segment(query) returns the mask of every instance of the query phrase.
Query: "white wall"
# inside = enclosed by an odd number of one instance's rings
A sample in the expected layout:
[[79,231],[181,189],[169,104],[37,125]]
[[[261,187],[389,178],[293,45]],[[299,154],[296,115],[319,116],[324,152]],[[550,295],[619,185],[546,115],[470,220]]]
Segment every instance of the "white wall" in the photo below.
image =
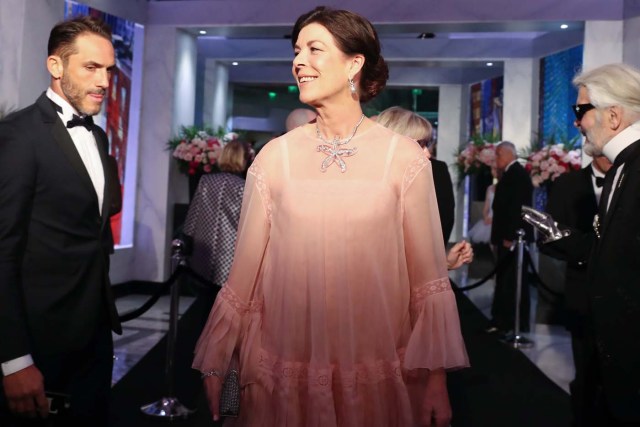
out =
[[25,107],[33,103],[48,86],[50,78],[46,69],[47,43],[50,30],[57,22],[63,19],[64,9],[64,0],[1,0],[0,5],[0,70],[0,107],[17,109]]

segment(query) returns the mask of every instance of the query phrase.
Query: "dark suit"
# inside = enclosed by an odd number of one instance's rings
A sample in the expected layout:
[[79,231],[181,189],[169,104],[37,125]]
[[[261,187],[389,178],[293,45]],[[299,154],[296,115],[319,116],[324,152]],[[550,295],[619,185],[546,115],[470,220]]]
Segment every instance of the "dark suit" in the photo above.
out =
[[[585,421],[583,415],[589,404],[585,402],[585,387],[586,371],[585,358],[588,350],[585,333],[586,316],[588,312],[587,271],[586,262],[567,262],[565,273],[565,281],[564,294],[567,313],[567,326],[572,336],[572,346],[575,370],[575,378],[570,384],[572,404],[576,426],[583,426]],[[598,209],[592,178],[592,166],[590,165],[580,170],[563,175],[556,180],[549,195],[546,210],[557,222],[570,227],[576,232],[589,234],[593,233],[593,219]],[[541,252],[546,253],[547,245],[540,245]],[[554,256],[553,252],[548,254]]]
[[[117,162],[116,158],[111,155],[108,155],[106,164],[107,168],[105,171],[105,181],[109,183],[106,184],[110,188],[109,211],[109,217],[113,216],[121,212],[122,208],[122,192]],[[109,231],[110,249],[109,254],[114,254],[114,240],[111,228],[109,226]]]
[[[592,425],[627,425],[640,426],[640,324],[640,139],[617,156],[625,156],[623,176],[604,218],[600,219],[600,239],[593,233],[581,233],[574,229],[568,237],[549,244],[551,250],[565,254],[569,260],[587,262],[588,316],[587,335],[589,347],[585,369],[590,377],[586,381],[594,386],[588,390],[591,406],[590,419],[595,420]],[[603,190],[600,207],[607,203]],[[614,176],[616,170],[612,167],[607,176]],[[606,418],[609,413],[616,421]],[[601,419],[603,411],[605,419]]]
[[442,161],[432,158],[431,161],[433,177],[442,231],[445,244],[448,243],[454,224],[455,205],[452,180],[446,163]]
[[[73,408],[80,413],[100,411],[91,400],[108,400],[112,360],[111,330],[121,333],[108,276],[108,255],[112,247],[109,219],[113,188],[111,179],[105,179],[104,198],[100,215],[97,195],[87,171],[65,126],[57,114],[51,101],[43,94],[36,103],[0,121],[0,314],[0,361],[5,362],[29,354],[45,377],[45,390],[71,394]],[[104,171],[108,171],[107,154],[108,143],[106,134],[95,125],[92,132],[96,140]]]
[[[531,204],[533,188],[530,177],[522,166],[516,161],[505,171],[496,186],[494,200],[492,205],[493,213],[491,241],[497,248],[498,262],[510,254],[509,249],[503,246],[503,240],[517,241],[517,230],[523,228],[527,233],[527,240],[531,240],[532,233],[531,228],[526,226],[521,218],[521,206]],[[514,256],[511,262],[506,263],[496,274],[496,284],[491,312],[492,316],[492,325],[504,331],[513,329],[515,322],[515,301],[517,274],[517,260]],[[520,311],[520,331],[529,331],[529,314],[530,306],[528,285],[523,280]]]

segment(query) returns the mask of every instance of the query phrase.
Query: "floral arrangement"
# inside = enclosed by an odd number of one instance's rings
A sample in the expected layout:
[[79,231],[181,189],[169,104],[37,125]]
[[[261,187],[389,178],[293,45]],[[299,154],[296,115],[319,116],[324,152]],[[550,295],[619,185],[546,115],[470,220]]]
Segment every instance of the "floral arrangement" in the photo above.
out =
[[581,150],[578,148],[573,149],[573,144],[568,145],[566,144],[558,143],[544,146],[528,155],[525,168],[530,175],[534,187],[538,187],[542,185],[553,181],[561,175],[572,170],[579,170],[581,167]]
[[215,172],[215,166],[225,144],[230,141],[238,138],[238,134],[233,132],[226,132],[221,127],[215,132],[210,128],[201,129],[194,126],[188,127],[182,126],[178,136],[169,141],[167,148],[172,152],[172,156],[177,159],[179,166],[181,172],[192,175]]
[[468,144],[457,153],[456,158],[456,166],[458,170],[458,175],[460,182],[467,175],[486,173],[491,174],[491,169],[495,164],[495,143],[499,140],[496,137],[488,136],[483,137],[475,136]]

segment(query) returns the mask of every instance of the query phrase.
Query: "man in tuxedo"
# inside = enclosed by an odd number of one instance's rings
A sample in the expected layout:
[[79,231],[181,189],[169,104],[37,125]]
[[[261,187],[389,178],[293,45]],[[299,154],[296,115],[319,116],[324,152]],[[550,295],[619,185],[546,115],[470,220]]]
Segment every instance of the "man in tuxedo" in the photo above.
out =
[[[557,222],[572,228],[574,233],[593,234],[593,219],[597,212],[605,174],[611,166],[611,162],[588,141],[584,142],[583,153],[593,157],[592,163],[578,171],[563,175],[556,179],[549,195],[546,210]],[[586,285],[588,279],[586,262],[567,262],[565,270],[564,296],[566,309],[566,324],[572,338],[572,348],[575,371],[575,378],[570,384],[572,407],[575,427],[586,425],[583,416],[589,403],[585,401],[585,381],[587,374],[585,363],[587,348],[585,329],[587,324],[588,304],[588,296]],[[552,252],[547,252],[547,245],[540,245],[540,251],[556,258],[558,255]],[[565,260],[562,255],[559,259]]]
[[[531,236],[531,229],[522,221],[520,212],[523,205],[530,205],[532,198],[533,188],[530,177],[517,160],[517,153],[514,144],[504,140],[496,146],[496,169],[503,174],[496,186],[493,204],[493,218],[491,236],[491,242],[496,248],[498,263],[511,254],[510,248],[517,242],[517,229],[524,228],[527,232],[527,241]],[[510,261],[503,265],[496,273],[496,282],[491,311],[492,318],[487,332],[502,335],[513,329],[515,322],[515,301],[517,282],[517,257],[511,257]],[[528,286],[525,282],[522,287],[520,310],[520,330],[525,332],[529,330],[529,316],[530,306]]]
[[587,279],[585,286],[588,293],[587,323],[585,330],[585,411],[582,416],[585,426],[640,426],[640,339],[640,268],[640,156],[640,71],[624,64],[610,64],[577,75],[572,82],[578,89],[577,103],[573,107],[576,117],[575,124],[594,149],[603,153],[614,165],[606,174],[597,214],[593,224],[595,232],[586,234],[566,226],[549,221],[540,230],[552,230],[546,235],[548,250],[562,254],[571,262],[587,262]]
[[[9,116],[0,122],[0,343],[0,359],[3,377],[0,393],[0,426],[16,426],[50,417],[47,425],[74,426],[106,426],[113,359],[112,331],[121,332],[108,277],[108,257],[112,247],[109,218],[116,206],[113,180],[109,176],[108,143],[105,132],[93,124],[91,117],[99,112],[109,84],[110,72],[116,64],[110,31],[104,23],[88,16],[59,23],[52,29],[48,44],[47,69],[51,76],[50,86],[34,104]],[[54,401],[70,403],[66,416],[49,414],[49,404],[45,392],[59,394]]]

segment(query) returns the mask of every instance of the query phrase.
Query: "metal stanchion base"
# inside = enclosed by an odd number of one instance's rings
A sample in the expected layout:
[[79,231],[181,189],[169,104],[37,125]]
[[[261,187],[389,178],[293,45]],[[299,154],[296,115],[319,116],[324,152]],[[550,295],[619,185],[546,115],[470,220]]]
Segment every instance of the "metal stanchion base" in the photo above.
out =
[[145,405],[140,408],[143,413],[149,416],[165,418],[171,420],[179,418],[187,418],[196,411],[187,408],[179,402],[177,398],[173,397],[164,397],[158,401]]
[[526,349],[533,347],[535,343],[527,338],[521,335],[513,335],[505,339],[505,342],[512,346],[512,347],[517,349],[521,348]]

